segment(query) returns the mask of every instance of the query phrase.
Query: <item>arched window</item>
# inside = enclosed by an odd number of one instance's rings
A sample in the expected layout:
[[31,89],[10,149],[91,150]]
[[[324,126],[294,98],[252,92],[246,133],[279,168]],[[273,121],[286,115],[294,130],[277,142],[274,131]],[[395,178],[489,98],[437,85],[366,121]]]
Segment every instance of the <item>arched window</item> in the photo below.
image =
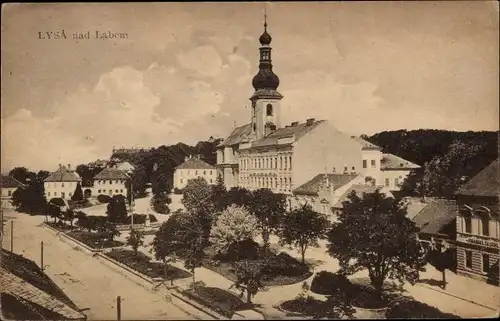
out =
[[266,115],[269,116],[273,116],[273,108],[272,104],[267,104],[266,109]]
[[463,232],[471,234],[472,232],[472,208],[471,208],[468,206],[465,205],[460,208],[460,214],[463,218],[463,221],[464,225],[462,228],[462,230]]
[[489,224],[491,216],[491,213],[489,209],[484,206],[476,210],[476,215],[480,218],[481,226],[481,235],[485,236],[489,236],[490,234],[489,228]]

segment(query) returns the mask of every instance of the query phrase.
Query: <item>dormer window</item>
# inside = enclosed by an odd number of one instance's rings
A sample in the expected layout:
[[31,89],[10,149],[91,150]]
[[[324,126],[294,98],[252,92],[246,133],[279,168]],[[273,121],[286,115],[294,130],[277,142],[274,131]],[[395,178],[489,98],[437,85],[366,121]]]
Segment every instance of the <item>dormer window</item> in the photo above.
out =
[[272,104],[267,104],[266,109],[266,115],[269,116],[273,116],[273,108]]

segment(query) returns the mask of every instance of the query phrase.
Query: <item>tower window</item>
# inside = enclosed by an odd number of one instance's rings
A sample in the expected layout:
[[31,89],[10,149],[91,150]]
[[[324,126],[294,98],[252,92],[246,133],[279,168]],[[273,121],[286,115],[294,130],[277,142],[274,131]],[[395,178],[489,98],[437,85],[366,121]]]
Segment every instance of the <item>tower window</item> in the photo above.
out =
[[272,104],[268,104],[266,107],[266,115],[268,116],[272,116],[273,114],[273,108]]
[[253,131],[256,131],[256,123],[253,123]]

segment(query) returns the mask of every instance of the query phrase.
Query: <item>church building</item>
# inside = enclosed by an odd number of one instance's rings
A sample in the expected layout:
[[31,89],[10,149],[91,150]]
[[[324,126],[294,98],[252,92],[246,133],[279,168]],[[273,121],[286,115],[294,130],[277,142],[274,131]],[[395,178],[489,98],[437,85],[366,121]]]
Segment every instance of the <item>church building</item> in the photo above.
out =
[[[259,70],[252,82],[254,93],[250,98],[251,106],[251,118],[248,124],[235,128],[230,135],[217,146],[217,168],[227,188],[238,186],[252,190],[264,188],[293,197],[294,190],[321,174],[333,174],[362,176],[362,183],[367,176],[371,185],[388,185],[388,180],[393,184],[395,171],[385,170],[386,160],[395,155],[383,154],[381,148],[358,137],[352,137],[337,130],[329,121],[310,118],[302,122],[297,121],[290,124],[283,124],[281,117],[281,101],[284,97],[278,90],[280,79],[273,71],[271,37],[267,30],[267,22],[264,22],[264,32],[259,39],[261,45],[260,50]],[[398,158],[398,179],[419,166]]]

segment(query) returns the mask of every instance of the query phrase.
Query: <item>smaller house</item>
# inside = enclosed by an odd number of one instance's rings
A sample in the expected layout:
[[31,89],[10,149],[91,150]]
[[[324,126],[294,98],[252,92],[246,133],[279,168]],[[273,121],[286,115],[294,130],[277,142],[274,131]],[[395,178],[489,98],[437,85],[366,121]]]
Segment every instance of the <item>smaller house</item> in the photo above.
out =
[[49,200],[53,198],[61,198],[64,200],[70,200],[72,195],[75,191],[78,184],[82,181],[80,177],[76,171],[72,169],[70,164],[67,165],[67,167],[59,164],[59,169],[51,174],[44,180],[44,184],[46,199]]
[[39,268],[35,262],[9,251],[1,249],[0,286],[2,290],[1,297],[1,314],[5,320],[87,320],[86,316],[56,284]]
[[96,196],[103,194],[111,197],[115,195],[119,195],[128,196],[127,185],[127,181],[131,179],[126,172],[115,167],[106,167],[94,177],[94,184],[93,189],[86,189],[84,192],[87,196],[90,192],[91,196]]
[[192,179],[200,178],[204,178],[208,184],[216,184],[217,176],[217,171],[215,167],[201,160],[199,156],[194,157],[186,157],[185,162],[178,166],[174,170],[173,189],[182,189],[186,186],[188,181]]
[[412,170],[420,169],[420,166],[397,156],[392,154],[388,154],[384,153],[381,160],[381,166],[380,166],[382,182],[386,188],[387,188],[391,191],[399,191],[403,183],[406,179]]
[[121,162],[116,164],[115,166],[116,168],[125,172],[128,174],[130,174],[134,171],[136,167],[132,164],[130,162],[124,161],[126,162]]
[[23,184],[14,178],[10,176],[1,175],[0,183],[1,197],[1,208],[4,209],[11,209],[12,207],[12,203],[11,203],[14,192],[19,188],[24,186],[24,184]]

